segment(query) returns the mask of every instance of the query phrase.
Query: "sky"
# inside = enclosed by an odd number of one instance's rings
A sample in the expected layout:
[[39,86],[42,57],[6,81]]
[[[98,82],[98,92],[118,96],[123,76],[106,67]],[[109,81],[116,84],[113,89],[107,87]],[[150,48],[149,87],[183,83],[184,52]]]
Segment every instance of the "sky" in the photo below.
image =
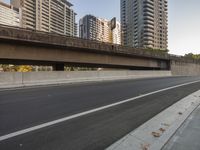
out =
[[[195,54],[200,54],[200,11],[199,7],[200,5],[200,0],[168,0],[169,6],[169,11],[168,9],[169,15],[169,24],[168,43],[168,48],[170,51],[170,53],[178,55],[183,55],[191,52]],[[114,17],[117,17],[120,22],[120,0],[68,0],[74,5],[73,8],[77,14],[77,22],[82,17],[87,14],[91,14],[98,17],[103,18],[110,19]],[[5,2],[9,2],[9,0],[4,0]]]

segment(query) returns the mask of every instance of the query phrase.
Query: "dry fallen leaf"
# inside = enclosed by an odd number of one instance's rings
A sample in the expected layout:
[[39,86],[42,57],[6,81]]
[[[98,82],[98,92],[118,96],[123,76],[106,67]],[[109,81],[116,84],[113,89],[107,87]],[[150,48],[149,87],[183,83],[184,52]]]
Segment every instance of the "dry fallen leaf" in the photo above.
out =
[[163,134],[166,130],[164,128],[161,128],[159,129]]
[[161,124],[164,126],[169,127],[170,125],[171,124],[163,123]]
[[150,144],[141,144],[142,150],[148,150],[150,146]]
[[155,137],[160,137],[161,136],[160,133],[156,132],[152,132],[152,135]]
[[184,113],[180,112],[177,114],[181,115]]

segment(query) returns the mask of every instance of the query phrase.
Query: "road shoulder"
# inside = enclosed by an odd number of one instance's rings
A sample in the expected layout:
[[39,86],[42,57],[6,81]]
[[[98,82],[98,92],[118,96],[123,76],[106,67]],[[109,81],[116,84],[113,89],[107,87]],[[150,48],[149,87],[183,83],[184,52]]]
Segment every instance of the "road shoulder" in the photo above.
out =
[[154,117],[121,139],[106,149],[109,150],[122,150],[120,149],[127,150],[159,150],[163,148],[163,147],[181,126],[184,122],[193,112],[200,104],[200,90],[182,99],[181,100]]

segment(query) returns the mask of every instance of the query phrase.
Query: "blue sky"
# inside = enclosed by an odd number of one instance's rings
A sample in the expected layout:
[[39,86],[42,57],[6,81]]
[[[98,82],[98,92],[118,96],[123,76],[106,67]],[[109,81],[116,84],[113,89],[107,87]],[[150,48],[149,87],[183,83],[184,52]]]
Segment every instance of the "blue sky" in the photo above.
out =
[[[168,40],[169,38],[169,47],[170,53],[181,55],[191,52],[200,54],[200,10],[199,8],[200,4],[200,0],[168,0],[169,4],[169,35]],[[73,7],[77,14],[77,23],[80,17],[82,17],[87,14],[92,14],[99,17],[104,18],[111,19],[112,17],[116,17],[120,20],[120,0],[69,0],[70,2],[74,4],[74,6]],[[10,0],[4,0],[8,2]]]

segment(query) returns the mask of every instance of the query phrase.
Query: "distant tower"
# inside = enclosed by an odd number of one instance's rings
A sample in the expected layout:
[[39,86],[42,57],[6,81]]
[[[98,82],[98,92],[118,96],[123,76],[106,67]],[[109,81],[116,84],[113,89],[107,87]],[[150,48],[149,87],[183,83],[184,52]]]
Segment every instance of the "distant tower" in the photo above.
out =
[[91,15],[87,15],[80,19],[79,24],[79,36],[82,38],[93,40],[99,40],[97,41],[112,43],[117,44],[121,44],[121,33],[120,26],[121,26],[119,22],[118,23],[114,17],[111,21],[105,19],[94,17],[96,16]]
[[122,35],[122,44],[125,45],[133,47],[150,48],[166,50],[168,46],[168,1],[166,0],[121,0],[121,13]]

